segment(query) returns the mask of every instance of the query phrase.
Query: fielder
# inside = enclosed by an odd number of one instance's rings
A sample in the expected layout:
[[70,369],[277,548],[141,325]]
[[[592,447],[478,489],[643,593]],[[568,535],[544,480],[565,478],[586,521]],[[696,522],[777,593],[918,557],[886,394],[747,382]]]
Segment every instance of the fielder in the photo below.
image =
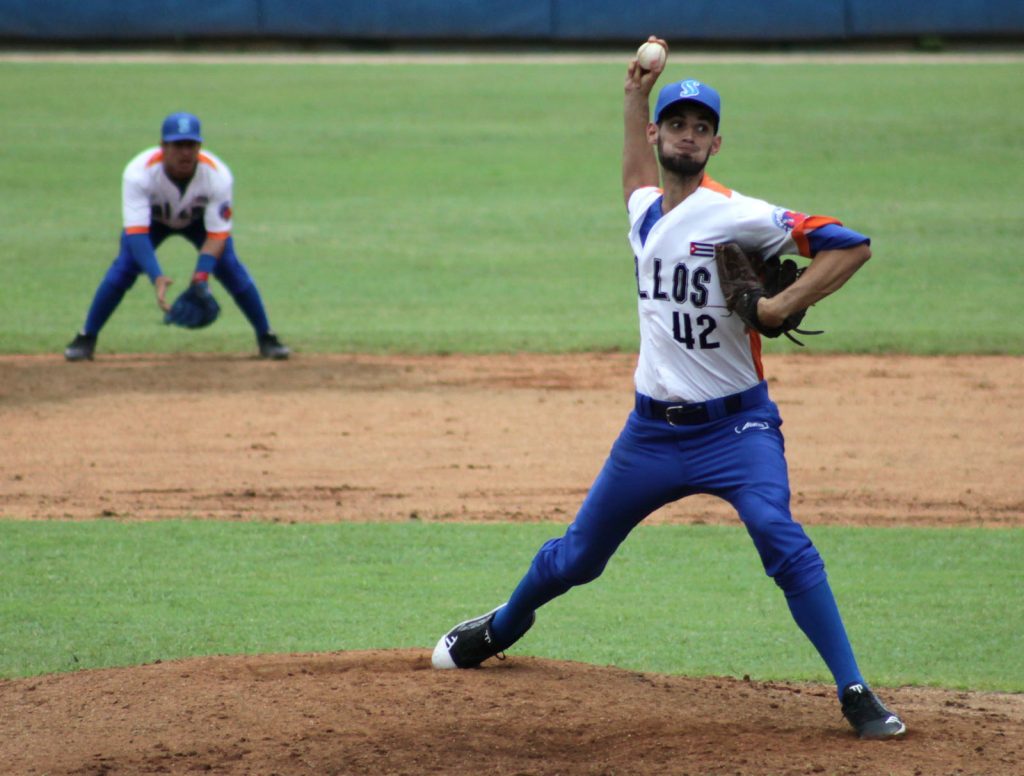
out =
[[[99,333],[141,272],[147,274],[154,287],[158,306],[165,312],[165,322],[189,328],[199,328],[214,322],[220,308],[207,287],[211,273],[225,287],[255,330],[260,356],[271,359],[287,359],[290,351],[271,330],[260,294],[246,267],[238,260],[231,235],[233,177],[227,165],[217,156],[201,149],[202,139],[199,118],[189,113],[174,113],[163,121],[160,146],[146,149],[129,162],[123,174],[122,191],[123,228],[119,252],[96,291],[84,325],[63,353],[68,361],[92,360]],[[172,234],[181,235],[196,247],[199,255],[189,288],[171,305],[166,301],[167,290],[173,281],[161,269],[155,250]]]
[[[816,648],[834,676],[843,714],[862,738],[885,739],[904,734],[906,725],[871,692],[858,667],[818,551],[790,513],[790,493],[779,410],[769,397],[761,362],[760,335],[775,336],[796,328],[806,308],[840,288],[870,257],[869,238],[845,227],[834,218],[805,215],[745,196],[711,179],[704,170],[708,160],[721,150],[719,93],[695,79],[673,83],[660,90],[651,122],[648,97],[665,63],[644,70],[633,59],[625,81],[623,183],[630,228],[628,237],[635,259],[641,349],[635,374],[635,405],[604,466],[564,536],[545,542],[508,601],[490,612],[458,624],[439,640],[432,657],[435,668],[472,668],[512,646],[534,623],[536,609],[573,587],[597,579],[618,547],[638,523],[663,505],[698,492],[719,496],[734,505],[760,556],[766,572],[783,591],[794,620]],[[737,282],[731,266],[748,255],[798,254],[813,260],[803,273],[790,273],[789,286],[774,293]]]

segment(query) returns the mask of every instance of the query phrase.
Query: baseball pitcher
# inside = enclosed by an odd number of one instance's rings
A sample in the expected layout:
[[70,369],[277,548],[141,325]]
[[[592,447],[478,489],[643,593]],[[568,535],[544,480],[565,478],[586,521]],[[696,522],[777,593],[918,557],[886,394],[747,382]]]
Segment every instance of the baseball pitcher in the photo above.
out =
[[[747,530],[767,572],[784,594],[793,617],[833,673],[843,714],[862,738],[884,739],[904,734],[906,725],[875,696],[860,672],[818,551],[791,513],[788,475],[779,410],[770,398],[761,359],[761,339],[797,330],[808,307],[840,288],[871,256],[869,239],[830,217],[806,214],[743,195],[710,178],[705,165],[723,148],[721,98],[714,88],[696,79],[679,80],[659,90],[652,118],[648,98],[665,64],[657,62],[647,71],[633,59],[626,74],[624,108],[623,187],[629,220],[628,239],[634,256],[640,340],[635,380],[635,406],[574,520],[563,536],[544,543],[508,601],[490,612],[458,624],[440,639],[432,656],[436,668],[471,668],[509,648],[534,624],[536,610],[554,598],[599,576],[618,547],[639,522],[663,505],[696,493],[713,494],[731,503]],[[805,270],[777,256],[788,254],[811,259]]]

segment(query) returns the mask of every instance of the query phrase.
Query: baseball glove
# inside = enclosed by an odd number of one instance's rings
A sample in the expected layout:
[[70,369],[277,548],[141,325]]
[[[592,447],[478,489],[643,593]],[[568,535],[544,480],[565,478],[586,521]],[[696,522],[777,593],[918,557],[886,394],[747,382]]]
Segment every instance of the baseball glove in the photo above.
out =
[[769,298],[776,295],[797,280],[803,272],[792,259],[781,260],[777,255],[764,260],[759,256],[748,256],[737,243],[716,244],[715,256],[720,282],[728,309],[736,313],[748,327],[769,338],[773,338],[784,335],[799,346],[804,345],[790,333],[794,332],[804,335],[816,335],[824,332],[799,329],[806,314],[806,309],[797,311],[788,316],[779,327],[768,327],[759,320],[757,312],[757,302],[763,297]]
[[198,282],[192,284],[176,299],[171,308],[165,315],[164,320],[166,324],[172,324],[191,329],[203,328],[213,323],[218,317],[220,310],[219,305],[211,293],[206,282]]

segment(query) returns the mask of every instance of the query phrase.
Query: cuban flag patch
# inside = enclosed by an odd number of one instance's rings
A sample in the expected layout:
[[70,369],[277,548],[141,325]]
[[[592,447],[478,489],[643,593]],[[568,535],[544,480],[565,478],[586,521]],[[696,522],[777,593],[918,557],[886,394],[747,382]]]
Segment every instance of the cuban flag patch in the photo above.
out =
[[715,247],[714,243],[698,242],[691,242],[689,254],[691,256],[704,257],[714,257],[715,253]]

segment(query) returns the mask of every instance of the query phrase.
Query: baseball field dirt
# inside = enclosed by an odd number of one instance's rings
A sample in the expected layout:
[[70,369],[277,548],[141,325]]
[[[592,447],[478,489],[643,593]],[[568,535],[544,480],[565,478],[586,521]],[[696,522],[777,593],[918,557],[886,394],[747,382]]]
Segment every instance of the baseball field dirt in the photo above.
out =
[[[908,687],[882,688],[883,697],[902,713],[911,730],[904,740],[879,744],[858,741],[839,714],[833,689],[824,685],[667,676],[517,656],[474,671],[433,672],[425,648],[317,654],[213,657],[0,681],[0,772],[15,774],[452,774],[986,774],[1024,774],[1024,696]],[[66,364],[57,356],[0,356],[0,515],[31,520],[154,520],[182,517],[234,521],[570,521],[630,408],[634,354],[463,356],[301,355],[273,364],[246,356],[100,355],[95,363]],[[784,418],[795,514],[804,524],[1006,527],[1024,523],[1024,359],[1004,357],[800,356],[767,356],[770,386]],[[726,505],[695,497],[665,508],[649,520],[664,523],[727,523],[736,519]]]

